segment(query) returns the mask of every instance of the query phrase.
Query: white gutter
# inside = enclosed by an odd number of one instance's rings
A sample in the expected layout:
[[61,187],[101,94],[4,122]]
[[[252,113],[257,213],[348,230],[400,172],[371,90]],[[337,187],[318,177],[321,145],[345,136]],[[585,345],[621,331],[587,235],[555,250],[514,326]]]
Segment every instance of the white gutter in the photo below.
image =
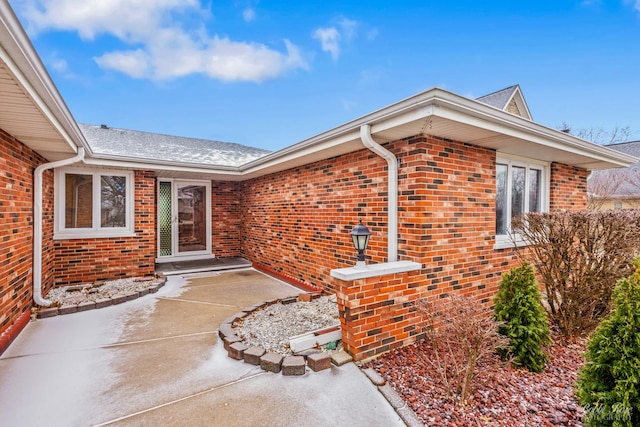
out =
[[85,155],[85,151],[83,147],[78,147],[78,154],[74,157],[53,162],[43,164],[37,167],[34,172],[34,204],[33,208],[34,214],[34,232],[33,255],[33,298],[36,305],[49,307],[52,303],[52,301],[44,299],[42,295],[42,226],[43,172],[47,170],[72,164],[82,161]]
[[360,127],[360,137],[364,145],[372,151],[387,161],[388,167],[388,262],[396,262],[398,259],[398,195],[398,168],[397,159],[394,154],[374,141],[371,135],[371,127],[368,123]]

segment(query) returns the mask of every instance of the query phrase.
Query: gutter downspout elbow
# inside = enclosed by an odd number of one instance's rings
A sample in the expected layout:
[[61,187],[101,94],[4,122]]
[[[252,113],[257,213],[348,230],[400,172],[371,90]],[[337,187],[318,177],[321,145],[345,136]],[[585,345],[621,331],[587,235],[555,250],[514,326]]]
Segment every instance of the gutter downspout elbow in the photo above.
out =
[[371,127],[368,123],[360,127],[360,137],[365,147],[366,147],[386,160],[388,165],[388,262],[396,262],[398,258],[398,166],[397,159],[394,154],[374,141],[371,135]]
[[43,238],[42,233],[42,223],[43,175],[44,171],[55,168],[70,165],[84,160],[85,155],[85,151],[84,147],[78,147],[77,155],[71,158],[61,160],[40,165],[34,170],[34,204],[33,208],[34,218],[33,259],[33,299],[36,305],[48,307],[52,304],[52,301],[44,299],[42,295],[42,243]]

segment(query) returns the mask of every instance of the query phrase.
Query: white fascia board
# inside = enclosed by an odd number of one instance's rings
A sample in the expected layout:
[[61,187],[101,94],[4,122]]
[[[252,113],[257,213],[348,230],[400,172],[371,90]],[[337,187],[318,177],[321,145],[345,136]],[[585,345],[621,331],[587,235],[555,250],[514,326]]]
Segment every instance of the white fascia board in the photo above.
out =
[[105,157],[95,157],[85,158],[84,163],[88,165],[116,167],[120,168],[146,170],[158,170],[201,174],[205,174],[226,175],[230,177],[238,177],[243,175],[237,167],[223,166],[216,166],[206,167],[201,164],[197,164],[181,163],[183,164],[155,162],[151,161],[147,162],[140,161],[139,159],[128,159],[117,156],[111,158]]
[[[61,135],[73,152],[77,153],[79,146],[89,148],[72,115],[66,105],[24,30],[8,2],[0,2],[0,20],[9,38],[5,43],[11,41],[11,50],[19,54],[19,58],[13,59],[7,50],[0,45],[0,58],[6,64],[7,68],[47,119]],[[50,102],[57,110],[58,116],[51,110],[39,92],[23,72],[21,67],[27,67],[33,74],[36,81],[44,92],[44,96],[48,97]],[[66,123],[62,123],[57,117],[62,117]],[[22,62],[20,67],[16,61]],[[72,134],[66,131],[71,130]]]
[[360,126],[367,124],[371,124],[373,133],[416,120],[431,114],[432,110],[425,107],[436,99],[440,93],[447,93],[440,88],[434,88],[427,91],[402,100],[392,105],[378,110],[323,133],[262,157],[240,167],[244,173],[254,173],[282,162],[301,158],[309,154],[329,149],[360,138]]
[[608,163],[613,167],[627,167],[639,160],[635,157],[595,144],[508,113],[499,111],[488,106],[489,111],[483,111],[485,106],[471,100],[460,97],[462,101],[454,102],[444,98],[437,101],[438,106],[434,111],[434,115],[440,117],[488,130],[548,147],[592,158],[594,160]]
[[[426,105],[417,105],[413,110],[406,111],[401,114],[393,116],[374,122],[371,126],[371,133],[374,134],[388,130],[415,121],[424,119],[435,114],[436,108],[432,103]],[[409,137],[413,135],[405,135]]]
[[[310,163],[304,159],[311,157],[320,152],[327,151],[328,155],[322,157],[327,158],[332,157],[332,149],[355,140],[359,140],[359,130],[353,130],[350,132],[336,137],[299,146],[295,146],[295,150],[290,150],[286,149],[276,152],[277,155],[268,155],[240,167],[243,174],[248,175],[254,174],[277,166],[283,164],[293,162],[289,167],[295,167],[295,165],[302,165]],[[298,163],[297,160],[303,160]]]

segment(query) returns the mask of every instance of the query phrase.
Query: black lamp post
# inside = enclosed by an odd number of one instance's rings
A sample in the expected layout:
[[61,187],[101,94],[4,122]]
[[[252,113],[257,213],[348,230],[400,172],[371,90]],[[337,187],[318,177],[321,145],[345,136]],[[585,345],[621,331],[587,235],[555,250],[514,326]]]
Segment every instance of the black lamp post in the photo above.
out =
[[357,261],[356,266],[365,266],[365,261],[364,250],[366,249],[371,233],[367,227],[362,224],[361,218],[359,224],[355,226],[352,230],[351,234],[354,245],[358,253]]

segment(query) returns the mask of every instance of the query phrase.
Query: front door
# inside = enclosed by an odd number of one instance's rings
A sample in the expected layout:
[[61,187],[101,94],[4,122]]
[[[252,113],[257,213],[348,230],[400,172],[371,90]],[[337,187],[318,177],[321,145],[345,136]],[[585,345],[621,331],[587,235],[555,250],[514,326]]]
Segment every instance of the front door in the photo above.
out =
[[205,256],[211,256],[211,217],[210,186],[209,182],[189,181],[159,181],[158,209],[159,239],[159,260],[182,259],[188,258],[192,259]]

